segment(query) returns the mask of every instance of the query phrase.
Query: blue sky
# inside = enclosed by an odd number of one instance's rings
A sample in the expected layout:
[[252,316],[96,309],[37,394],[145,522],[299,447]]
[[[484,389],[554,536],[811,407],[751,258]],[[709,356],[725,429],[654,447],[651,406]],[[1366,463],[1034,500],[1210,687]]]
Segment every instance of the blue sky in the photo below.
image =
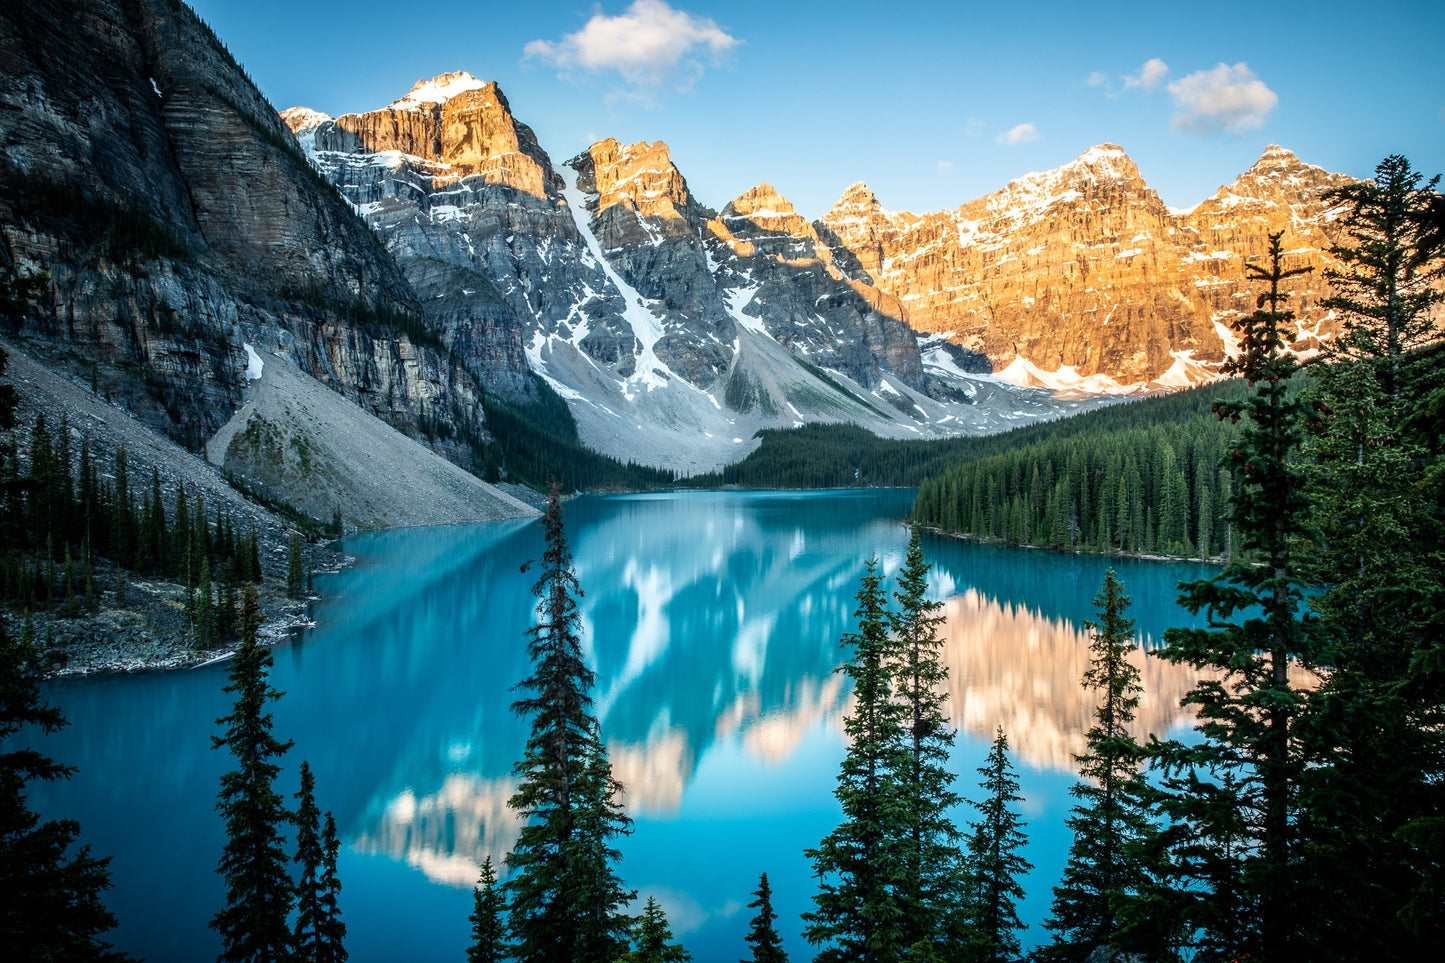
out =
[[530,0],[412,4],[366,0],[191,0],[278,109],[302,104],[335,115],[385,106],[422,78],[457,69],[500,83],[517,117],[532,127],[553,159],[562,163],[597,139],[664,140],[698,200],[717,209],[762,180],[772,184],[810,218],[821,216],[851,182],[866,181],[887,208],[920,212],[956,206],[1023,174],[1064,164],[1095,143],[1124,146],[1168,205],[1190,207],[1249,167],[1267,144],[1278,143],[1326,169],[1366,177],[1385,154],[1401,153],[1430,175],[1445,168],[1445,4],[1435,0],[1216,3],[924,2],[644,0]]

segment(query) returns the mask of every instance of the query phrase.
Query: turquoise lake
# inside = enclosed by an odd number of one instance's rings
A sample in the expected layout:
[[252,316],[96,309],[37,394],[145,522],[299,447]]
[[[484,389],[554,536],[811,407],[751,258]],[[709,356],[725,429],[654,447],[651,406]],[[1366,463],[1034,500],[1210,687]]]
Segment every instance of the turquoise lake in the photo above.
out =
[[[832,797],[849,694],[836,667],[865,557],[876,552],[890,577],[904,558],[911,490],[813,493],[696,493],[580,498],[567,505],[567,528],[581,584],[588,651],[598,674],[594,705],[635,826],[621,846],[620,874],[642,899],[655,895],[698,963],[739,960],[759,872],[768,872],[787,950],[796,962],[812,958],[798,922],[814,889],[804,852],[833,827],[841,811]],[[533,603],[521,563],[542,553],[541,524],[530,522],[364,533],[342,543],[357,562],[341,574],[319,578],[316,626],[275,651],[275,732],[296,742],[285,760],[284,792],[295,793],[299,762],[310,760],[321,808],[334,812],[342,838],[343,911],[352,961],[462,960],[468,939],[471,887],[484,854],[500,864],[519,825],[507,807],[525,727],[511,712],[512,686],[527,674],[524,641]],[[1078,686],[1088,655],[1084,626],[1107,566],[1123,578],[1142,637],[1156,643],[1167,626],[1197,624],[1175,604],[1177,582],[1213,573],[1204,565],[1136,561],[992,547],[925,535],[934,593],[945,602],[951,719],[960,727],[953,759],[959,793],[971,798],[995,725],[1004,725],[1022,781],[1032,874],[1022,912],[1025,947],[1037,943],[1069,841],[1063,822],[1093,699]],[[31,801],[49,817],[77,817],[95,854],[111,854],[118,948],[153,961],[213,959],[220,945],[206,923],[222,905],[221,824],[213,805],[229,755],[209,748],[215,720],[229,711],[224,663],[193,670],[62,682],[43,690],[72,724],[41,746],[79,773],[65,785],[36,787]],[[1176,704],[1192,680],[1176,667],[1148,658],[1139,731],[1163,734],[1189,723]]]

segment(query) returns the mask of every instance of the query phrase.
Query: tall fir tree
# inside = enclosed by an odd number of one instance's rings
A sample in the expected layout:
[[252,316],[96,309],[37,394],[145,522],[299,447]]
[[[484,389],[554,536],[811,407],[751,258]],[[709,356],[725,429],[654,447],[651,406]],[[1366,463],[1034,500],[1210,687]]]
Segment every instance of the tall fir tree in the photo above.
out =
[[1021,800],[1018,780],[1009,757],[1006,734],[1000,725],[985,763],[979,770],[984,799],[973,804],[980,817],[970,825],[966,890],[969,910],[971,945],[967,949],[967,958],[985,963],[1000,963],[1018,958],[1020,947],[1018,932],[1023,927],[1017,912],[1018,903],[1025,897],[1021,879],[1034,867],[1021,853],[1027,841],[1018,807]]
[[[1194,667],[1206,675],[1183,700],[1197,709],[1201,741],[1190,745],[1174,741],[1155,747],[1154,756],[1170,793],[1159,803],[1166,820],[1203,826],[1218,803],[1217,787],[1226,774],[1235,788],[1235,806],[1247,822],[1250,844],[1239,850],[1240,904],[1216,920],[1237,930],[1234,935],[1203,932],[1204,921],[1183,919],[1176,925],[1207,940],[1235,942],[1248,952],[1272,960],[1288,959],[1295,945],[1295,883],[1292,866],[1297,817],[1295,798],[1303,765],[1294,724],[1307,707],[1307,696],[1288,678],[1291,662],[1315,663],[1314,636],[1303,616],[1307,583],[1296,549],[1306,529],[1311,506],[1297,455],[1302,437],[1302,404],[1289,384],[1300,363],[1286,348],[1285,332],[1295,330],[1281,282],[1310,270],[1284,268],[1281,232],[1270,235],[1269,268],[1248,265],[1250,277],[1268,284],[1255,312],[1240,322],[1240,354],[1226,363],[1225,372],[1243,376],[1254,390],[1243,403],[1215,403],[1221,416],[1241,421],[1238,443],[1228,456],[1237,481],[1230,512],[1242,557],[1212,579],[1181,584],[1181,604],[1192,612],[1207,612],[1209,627],[1168,629],[1163,657]],[[1200,903],[1188,886],[1203,874],[1176,849],[1171,870],[1181,882],[1176,891],[1181,913]]]
[[1426,449],[1409,426],[1418,403],[1406,381],[1404,352],[1441,335],[1432,311],[1443,298],[1436,277],[1445,252],[1430,248],[1426,213],[1441,197],[1398,155],[1380,163],[1375,181],[1351,185],[1331,198],[1345,203],[1334,299],[1325,302],[1341,312],[1346,332],[1333,352],[1338,363],[1317,367],[1307,396],[1312,412],[1305,450],[1314,509],[1314,573],[1324,587],[1310,602],[1322,621],[1327,676],[1312,700],[1313,711],[1300,730],[1307,757],[1300,793],[1300,909],[1304,952],[1317,959],[1412,959],[1427,955],[1445,934],[1445,914],[1436,898],[1424,919],[1408,909],[1445,853],[1445,843],[1423,848],[1412,827],[1437,818],[1445,769],[1439,689],[1418,684],[1420,668],[1437,632],[1431,625],[1432,597],[1441,586],[1440,515],[1430,505]]
[[665,913],[654,897],[649,896],[642,912],[637,921],[634,939],[635,948],[620,959],[620,963],[681,963],[691,960],[691,956],[679,943],[675,942]]
[[554,485],[543,520],[546,548],[539,567],[532,591],[537,600],[537,622],[528,632],[528,650],[534,671],[516,687],[528,694],[514,703],[513,710],[531,721],[523,756],[513,768],[521,783],[509,803],[526,821],[506,862],[513,875],[506,883],[514,959],[542,962],[612,963],[627,950],[632,922],[624,908],[634,894],[624,889],[614,870],[618,856],[613,842],[632,827],[617,801],[619,788],[611,772],[592,712],[593,673],[582,657],[578,603],[581,592],[565,535],[560,493]]
[[467,951],[467,963],[497,963],[510,957],[504,918],[506,909],[504,896],[489,854],[484,859],[477,884],[474,888],[474,907],[469,919],[472,925],[471,935],[472,939]]
[[945,922],[954,910],[959,886],[959,831],[948,813],[960,802],[948,764],[955,733],[945,715],[947,667],[944,662],[939,628],[943,621],[941,602],[928,598],[928,576],[931,566],[924,560],[919,529],[914,527],[894,595],[898,607],[890,619],[897,652],[891,661],[892,689],[904,710],[899,780],[903,810],[898,897],[902,914],[901,945],[940,944],[945,940]]
[[322,835],[322,870],[319,882],[321,917],[318,931],[317,954],[312,963],[346,963],[349,955],[344,946],[347,929],[341,918],[340,903],[341,884],[338,873],[339,840],[334,817],[328,810],[324,816]]
[[66,724],[60,710],[39,701],[37,655],[27,617],[27,632],[18,643],[0,624],[0,758],[0,943],[9,959],[65,962],[98,960],[111,961],[128,959],[112,950],[103,937],[117,922],[103,903],[102,893],[111,886],[107,860],[92,857],[88,847],[72,848],[81,830],[76,820],[41,820],[26,802],[26,783],[68,778],[75,770],[57,763],[29,744],[30,733],[52,733]]
[[1094,725],[1086,732],[1086,751],[1075,757],[1082,780],[1070,792],[1078,800],[1066,822],[1074,837],[1060,883],[1055,886],[1051,915],[1045,926],[1054,932],[1054,943],[1046,951],[1051,958],[1083,961],[1099,945],[1124,950],[1137,948],[1119,932],[1150,885],[1147,858],[1153,828],[1147,812],[1149,788],[1141,773],[1145,753],[1130,731],[1142,690],[1139,670],[1129,659],[1137,647],[1134,641],[1135,622],[1125,616],[1130,601],[1113,569],[1108,569],[1096,601],[1099,621],[1086,623],[1090,636],[1090,661],[1081,684],[1098,695]]
[[806,850],[819,886],[813,898],[816,909],[803,914],[805,939],[820,948],[815,958],[818,963],[867,962],[893,959],[905,935],[903,912],[897,890],[904,873],[901,840],[907,831],[898,774],[903,765],[904,704],[892,697],[890,674],[895,648],[877,558],[868,559],[857,595],[856,630],[845,635],[840,643],[851,655],[840,669],[853,685],[854,707],[843,723],[849,746],[840,770],[834,794],[843,808],[843,821],[814,848]]
[[321,836],[321,813],[315,802],[314,777],[307,761],[303,761],[300,770],[300,787],[295,796],[297,802],[294,818],[296,829],[296,850],[294,860],[299,870],[296,886],[296,918],[294,928],[296,954],[303,959],[314,960],[323,955],[322,925],[324,916],[320,878],[325,857]]
[[291,817],[274,785],[280,769],[277,761],[293,743],[280,741],[272,734],[272,715],[265,707],[282,696],[266,682],[273,657],[256,642],[261,612],[255,589],[247,583],[242,596],[242,641],[231,664],[229,683],[223,691],[236,697],[232,713],[216,721],[225,733],[212,738],[212,747],[230,750],[237,767],[223,774],[216,808],[224,818],[227,840],[217,869],[225,879],[226,905],[210,922],[222,937],[221,963],[280,963],[291,958],[294,940],[288,922],[294,889],[288,872],[284,827]]
[[751,956],[739,963],[788,963],[788,958],[782,947],[782,941],[776,929],[776,914],[772,905],[772,892],[765,872],[760,875],[758,890],[753,891],[754,899],[746,906],[757,911],[752,920],[745,941],[752,947]]
[[1325,192],[1324,201],[1345,207],[1340,221],[1348,240],[1329,249],[1339,266],[1325,272],[1334,293],[1321,301],[1321,306],[1340,312],[1343,330],[1339,338],[1325,345],[1331,353],[1357,359],[1382,359],[1381,383],[1392,398],[1400,398],[1400,364],[1405,352],[1440,337],[1431,308],[1445,300],[1445,290],[1432,283],[1443,252],[1431,249],[1429,220],[1424,215],[1439,196],[1434,190],[1438,176],[1426,181],[1402,155],[1390,155],[1377,165],[1374,179],[1358,181]]
[[305,577],[302,560],[300,533],[292,532],[290,538],[288,550],[288,569],[286,585],[286,592],[288,597],[294,599],[303,598],[305,591]]

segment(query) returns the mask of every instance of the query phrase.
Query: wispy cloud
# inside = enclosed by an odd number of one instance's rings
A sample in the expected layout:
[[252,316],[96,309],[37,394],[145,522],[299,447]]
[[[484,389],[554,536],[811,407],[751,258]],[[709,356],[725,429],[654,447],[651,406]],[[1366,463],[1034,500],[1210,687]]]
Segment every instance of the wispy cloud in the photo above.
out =
[[1107,85],[1109,77],[1106,73],[1099,71],[1092,71],[1084,80],[1085,86],[1096,87]]
[[982,134],[986,125],[982,120],[975,118],[969,118],[964,125],[963,131],[967,137],[977,137]]
[[1197,71],[1169,84],[1167,89],[1172,96],[1177,110],[1171,122],[1173,128],[1196,133],[1207,133],[1220,130],[1237,133],[1260,127],[1266,116],[1278,105],[1278,96],[1263,83],[1244,62],[1231,66],[1221,63],[1208,70]]
[[1033,123],[1021,123],[998,135],[995,139],[997,143],[1013,146],[1021,144],[1035,142],[1040,139],[1040,135]]
[[937,163],[937,170],[940,175],[947,175],[952,173],[954,165],[952,162],[945,160],[939,160]]
[[558,68],[564,75],[579,71],[597,74],[611,72],[621,75],[638,99],[650,99],[657,89],[667,85],[686,90],[701,76],[707,64],[714,65],[742,42],[721,29],[713,20],[672,8],[665,0],[634,0],[624,13],[612,17],[599,10],[579,31],[566,35],[560,41],[534,40],[524,46],[524,60],[537,60]]
[[1151,58],[1144,63],[1136,74],[1123,76],[1122,80],[1124,89],[1139,88],[1149,92],[1155,89],[1165,80],[1169,73],[1169,68],[1163,60],[1158,58]]

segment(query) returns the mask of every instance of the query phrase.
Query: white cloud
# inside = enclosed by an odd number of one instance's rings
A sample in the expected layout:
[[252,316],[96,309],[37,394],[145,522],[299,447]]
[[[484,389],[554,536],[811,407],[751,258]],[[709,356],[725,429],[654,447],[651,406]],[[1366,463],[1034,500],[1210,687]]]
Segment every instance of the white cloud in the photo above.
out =
[[1264,119],[1278,104],[1278,96],[1262,82],[1244,62],[1231,66],[1221,63],[1208,70],[1197,71],[1169,84],[1168,89],[1178,110],[1170,123],[1177,129],[1199,133],[1221,130],[1236,133],[1260,127]]
[[945,160],[939,160],[937,163],[937,170],[940,175],[946,175],[951,174],[954,166],[952,162]]
[[673,9],[665,0],[635,0],[624,13],[611,17],[599,11],[577,32],[564,36],[560,41],[533,40],[524,46],[524,60],[535,58],[565,71],[578,70],[590,72],[615,71],[636,88],[656,88],[671,82],[682,88],[689,87],[705,69],[699,55],[714,63],[742,42],[723,31],[712,19]]
[[964,125],[964,132],[967,137],[977,137],[982,133],[985,127],[985,123],[981,120],[976,118],[969,118]]
[[1107,85],[1108,79],[1108,75],[1100,71],[1092,71],[1086,78],[1084,82],[1086,86],[1095,87]]
[[1151,58],[1144,63],[1137,74],[1124,76],[1122,80],[1125,89],[1138,88],[1148,91],[1154,90],[1162,83],[1169,73],[1169,68],[1163,60],[1158,58]]
[[1005,144],[1011,146],[1038,141],[1041,137],[1033,123],[1023,123],[1017,125],[1005,132],[999,134],[995,139],[997,143]]

